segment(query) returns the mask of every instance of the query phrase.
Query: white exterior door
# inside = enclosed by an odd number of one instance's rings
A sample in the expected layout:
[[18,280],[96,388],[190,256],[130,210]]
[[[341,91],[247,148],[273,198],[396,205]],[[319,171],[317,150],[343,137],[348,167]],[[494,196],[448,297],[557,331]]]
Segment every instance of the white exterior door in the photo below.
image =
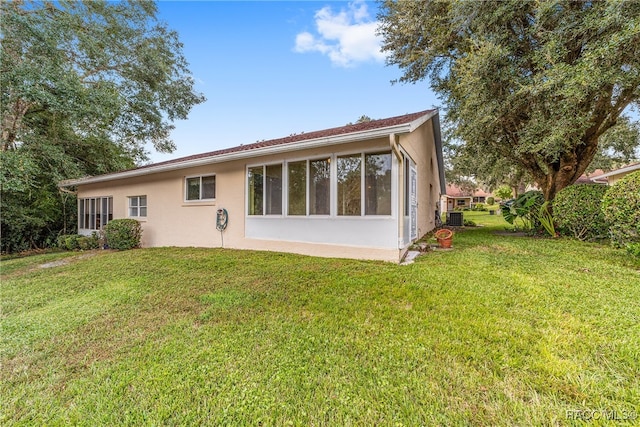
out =
[[410,208],[410,238],[412,241],[418,238],[417,221],[418,212],[417,193],[417,170],[414,163],[411,161],[410,168],[410,172],[409,176],[410,186],[409,196]]

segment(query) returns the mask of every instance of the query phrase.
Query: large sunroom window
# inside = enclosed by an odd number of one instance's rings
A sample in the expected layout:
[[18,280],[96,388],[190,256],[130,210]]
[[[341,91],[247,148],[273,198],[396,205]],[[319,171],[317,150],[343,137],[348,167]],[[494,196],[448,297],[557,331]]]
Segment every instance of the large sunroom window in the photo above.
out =
[[[383,153],[369,153],[337,157],[338,209],[338,215],[349,216],[360,216],[362,212],[362,200],[364,200],[364,215],[391,215],[392,196],[391,181],[391,153],[385,152]],[[364,161],[364,168],[361,166]]]
[[287,215],[306,215],[307,213],[306,205],[307,201],[306,195],[307,175],[307,161],[301,161],[297,162],[292,162],[288,163],[288,204]]
[[113,197],[94,197],[92,198],[82,198],[78,199],[78,228],[88,230],[99,230],[113,219]]
[[381,153],[379,154],[365,154],[365,215],[391,215],[392,194],[391,183],[391,153]]
[[337,161],[338,207],[338,215],[353,216],[361,216],[362,178],[361,166],[362,160],[361,154],[345,156],[338,156]]
[[250,167],[248,170],[248,215],[282,215],[282,210],[283,200],[282,196],[283,192],[283,169],[282,164],[266,165],[267,166]]
[[313,160],[309,162],[310,171],[309,172],[309,215],[330,215],[330,184],[331,180],[330,167],[330,159],[322,159],[320,160]]
[[[388,216],[392,214],[392,156],[389,151],[379,153],[361,153],[328,157],[320,159],[294,161],[283,164],[264,165],[247,168],[248,215],[256,216],[267,215],[282,215],[285,206],[287,216],[324,215],[353,216]],[[333,202],[337,212],[331,212]],[[332,187],[337,192],[332,196]],[[335,165],[332,171],[333,161]]]

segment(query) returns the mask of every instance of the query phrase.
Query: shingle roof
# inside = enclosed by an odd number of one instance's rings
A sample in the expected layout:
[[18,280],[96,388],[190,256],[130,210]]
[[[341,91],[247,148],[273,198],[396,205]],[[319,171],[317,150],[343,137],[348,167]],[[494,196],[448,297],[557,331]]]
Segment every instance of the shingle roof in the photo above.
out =
[[424,111],[397,116],[389,118],[370,121],[321,130],[296,134],[281,138],[259,141],[255,143],[192,155],[151,164],[138,167],[130,170],[142,169],[154,166],[166,165],[170,164],[216,156],[232,153],[279,145],[290,144],[320,138],[359,132],[370,130],[379,129],[392,126],[406,124],[434,111],[435,110],[424,110]]
[[454,184],[447,184],[446,189],[446,195],[450,197],[486,197],[491,196],[491,193],[486,193],[483,189],[479,188],[473,190],[472,192],[461,189],[460,187]]
[[[311,146],[340,143],[385,135],[387,129],[391,132],[409,132],[435,115],[434,130],[439,165],[442,169],[442,160],[440,143],[439,124],[437,117],[437,110],[425,110],[419,112],[377,120],[321,130],[296,134],[281,138],[261,141],[255,143],[182,157],[166,161],[145,165],[130,169],[106,174],[62,181],[57,184],[62,187],[119,179],[197,165],[226,160],[230,158],[249,157],[253,155],[252,150],[258,155],[272,150],[283,151],[296,150],[298,145]],[[444,179],[443,170],[441,170],[441,184],[443,187]],[[444,186],[440,191],[444,192]]]

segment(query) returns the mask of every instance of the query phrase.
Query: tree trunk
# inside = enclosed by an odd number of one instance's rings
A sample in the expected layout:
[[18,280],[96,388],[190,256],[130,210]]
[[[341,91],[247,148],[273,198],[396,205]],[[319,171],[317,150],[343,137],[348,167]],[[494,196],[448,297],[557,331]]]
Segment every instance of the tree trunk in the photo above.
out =
[[566,153],[556,162],[547,166],[549,171],[538,183],[546,201],[552,202],[558,192],[568,186],[576,182],[579,177],[583,174],[593,159],[597,151],[598,145],[598,139],[594,137],[586,140],[572,152]]

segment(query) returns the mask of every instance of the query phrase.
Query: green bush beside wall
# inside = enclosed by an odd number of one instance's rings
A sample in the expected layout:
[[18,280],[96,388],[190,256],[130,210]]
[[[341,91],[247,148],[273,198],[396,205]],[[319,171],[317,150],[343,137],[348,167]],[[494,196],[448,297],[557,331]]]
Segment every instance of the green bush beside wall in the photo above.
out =
[[553,214],[560,233],[564,235],[572,236],[581,240],[589,240],[607,237],[608,229],[602,210],[602,200],[608,188],[607,186],[598,184],[580,184],[570,186],[563,189],[557,194],[553,202]]
[[616,247],[626,247],[631,254],[640,252],[638,248],[640,245],[640,170],[627,175],[608,189],[603,199],[602,206],[604,217],[609,227],[609,233],[612,243]]
[[117,219],[109,222],[104,228],[104,234],[106,243],[110,249],[125,250],[139,247],[141,241],[142,229],[140,223],[133,219]]

